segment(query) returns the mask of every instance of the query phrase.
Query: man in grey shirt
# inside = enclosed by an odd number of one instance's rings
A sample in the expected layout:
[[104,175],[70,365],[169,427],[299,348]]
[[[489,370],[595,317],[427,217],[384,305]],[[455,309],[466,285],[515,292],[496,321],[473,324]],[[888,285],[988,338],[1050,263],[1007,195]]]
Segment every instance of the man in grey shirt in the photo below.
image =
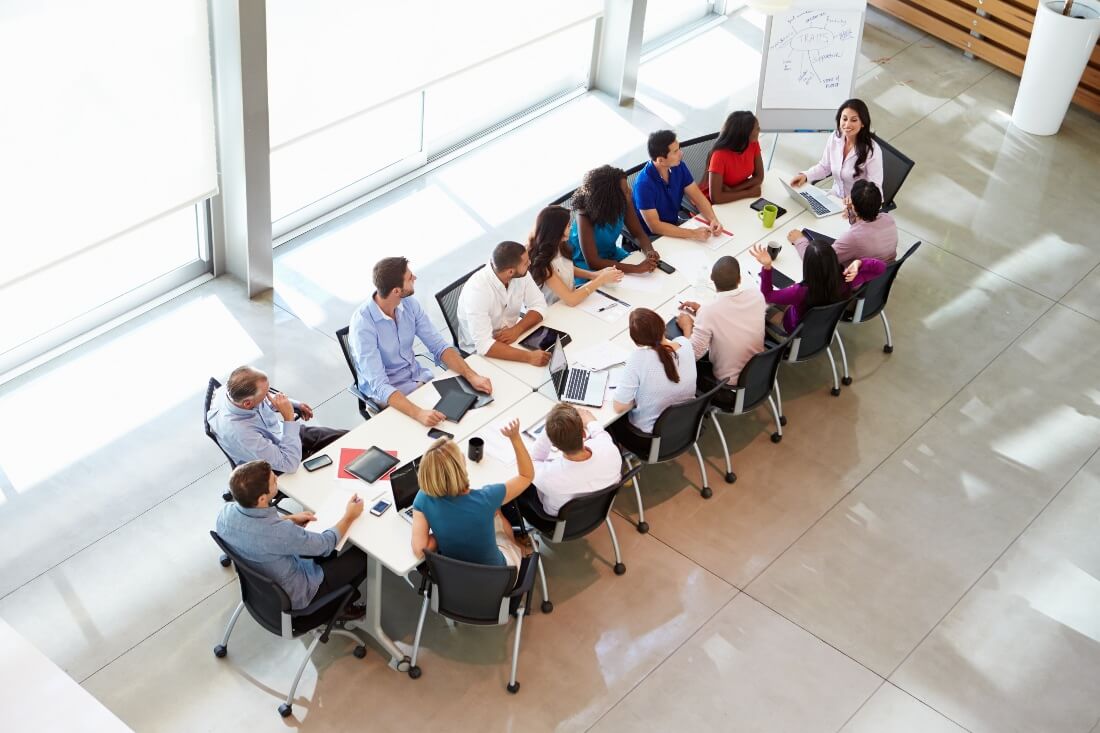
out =
[[[363,511],[363,501],[356,495],[352,496],[341,519],[332,527],[320,532],[309,531],[304,527],[316,519],[312,511],[282,516],[271,503],[278,491],[276,476],[267,462],[258,460],[238,466],[230,476],[229,486],[235,502],[224,505],[216,523],[216,531],[225,543],[249,566],[275,581],[288,595],[293,609],[305,608],[316,598],[347,584],[357,589],[364,581],[367,571],[367,556],[356,548],[350,548],[338,556],[334,552],[336,545]],[[346,619],[361,618],[365,611],[362,605],[349,605],[342,616]]]

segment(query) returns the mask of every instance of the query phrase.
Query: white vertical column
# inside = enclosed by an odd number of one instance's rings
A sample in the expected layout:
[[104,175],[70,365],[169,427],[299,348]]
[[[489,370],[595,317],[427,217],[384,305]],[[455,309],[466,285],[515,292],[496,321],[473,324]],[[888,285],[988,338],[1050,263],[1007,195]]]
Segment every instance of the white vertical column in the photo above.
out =
[[264,0],[210,0],[210,7],[216,102],[220,194],[212,202],[212,229],[215,275],[228,273],[244,281],[251,299],[273,286],[270,181],[270,152],[267,81],[266,12]]
[[594,87],[616,97],[620,105],[632,103],[636,91],[644,20],[647,0],[605,0],[605,8],[598,54],[599,58]]

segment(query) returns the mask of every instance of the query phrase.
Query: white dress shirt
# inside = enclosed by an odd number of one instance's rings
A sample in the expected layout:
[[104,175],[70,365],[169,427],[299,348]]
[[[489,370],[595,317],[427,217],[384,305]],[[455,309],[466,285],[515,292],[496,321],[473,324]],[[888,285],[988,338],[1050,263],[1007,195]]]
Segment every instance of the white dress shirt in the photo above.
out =
[[490,262],[471,276],[467,281],[459,298],[458,307],[461,347],[467,353],[486,354],[495,340],[493,332],[517,324],[523,311],[534,311],[545,317],[547,307],[545,299],[529,273],[512,279],[506,288],[494,271]]
[[576,497],[608,488],[620,480],[622,468],[622,457],[610,436],[595,419],[587,425],[584,444],[593,453],[586,461],[570,461],[560,451],[553,450],[545,430],[541,431],[531,454],[535,469],[535,485],[541,504],[548,515],[556,517],[564,504]]
[[854,145],[847,156],[844,156],[845,137],[837,132],[829,135],[821,160],[818,164],[803,172],[811,183],[832,176],[833,182],[831,193],[836,197],[842,199],[850,194],[853,183],[857,180],[865,179],[874,182],[881,191],[883,183],[883,171],[882,152],[880,146],[872,140],[872,149],[864,163],[859,177],[855,175],[857,152]]

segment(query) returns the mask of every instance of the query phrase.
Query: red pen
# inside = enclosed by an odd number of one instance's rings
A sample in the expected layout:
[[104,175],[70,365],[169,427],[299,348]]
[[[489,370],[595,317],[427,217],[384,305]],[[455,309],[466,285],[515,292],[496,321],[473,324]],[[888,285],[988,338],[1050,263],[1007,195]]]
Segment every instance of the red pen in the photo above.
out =
[[[699,215],[695,215],[694,219],[705,224],[709,226],[710,222],[706,219]],[[733,236],[733,233],[725,229],[720,230],[728,236]]]

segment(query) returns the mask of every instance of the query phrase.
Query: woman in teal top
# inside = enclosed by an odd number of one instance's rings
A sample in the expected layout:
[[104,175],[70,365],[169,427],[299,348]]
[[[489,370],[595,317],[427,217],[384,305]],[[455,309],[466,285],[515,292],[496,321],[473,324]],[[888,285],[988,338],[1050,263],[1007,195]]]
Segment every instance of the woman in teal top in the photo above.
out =
[[[645,273],[653,270],[659,257],[642,227],[631,201],[631,194],[626,182],[625,172],[621,169],[606,165],[587,172],[580,186],[574,194],[572,205],[577,214],[571,227],[569,241],[572,248],[574,266],[595,272],[610,266],[627,273]],[[628,264],[620,262],[630,254],[616,243],[624,225],[647,256],[642,263]]]

